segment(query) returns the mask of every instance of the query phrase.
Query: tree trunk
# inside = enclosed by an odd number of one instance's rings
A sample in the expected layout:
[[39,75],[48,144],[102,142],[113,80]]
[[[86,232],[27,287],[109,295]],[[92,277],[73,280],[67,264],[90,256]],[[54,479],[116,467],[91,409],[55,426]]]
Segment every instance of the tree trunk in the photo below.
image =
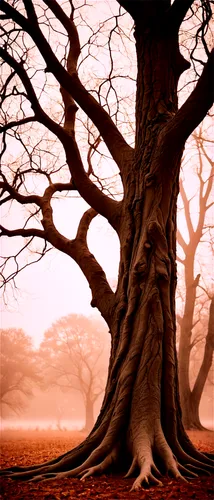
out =
[[189,251],[186,256],[185,273],[186,296],[184,314],[180,322],[180,334],[178,358],[179,364],[179,383],[182,412],[182,418],[185,429],[196,429],[203,430],[204,428],[200,422],[199,413],[199,406],[204,387],[212,362],[214,343],[213,337],[214,337],[213,329],[214,319],[214,307],[212,298],[210,307],[208,331],[206,341],[203,360],[192,391],[190,388],[189,372],[190,362],[190,355],[192,346],[191,342],[196,294],[196,290],[198,285],[200,274],[194,280],[194,259],[196,248],[190,242],[189,247]]
[[199,407],[201,398],[208,374],[212,364],[214,345],[214,297],[212,297],[210,305],[209,314],[208,331],[204,351],[204,355],[202,363],[197,377],[192,391],[191,398],[192,403],[193,415],[194,419],[192,419],[192,424],[198,423],[197,428],[203,428],[200,423],[199,416]]
[[86,396],[85,407],[85,425],[84,430],[88,432],[93,428],[94,424],[94,405],[93,400],[92,402],[89,395],[87,398]]
[[184,314],[180,324],[180,335],[178,356],[179,368],[179,382],[181,403],[184,428],[189,429],[195,426],[197,421],[200,429],[199,416],[194,415],[194,410],[193,410],[189,376],[191,346],[191,342],[193,323],[194,310],[196,297],[196,291],[199,278],[194,279],[194,262],[195,250],[190,246],[188,254],[186,257],[185,272],[185,282],[186,292]]
[[192,394],[192,392],[190,392],[189,398],[186,400],[185,405],[182,409],[182,414],[184,427],[189,430],[194,429],[201,430],[205,430],[200,421],[199,414],[199,403],[194,400]]

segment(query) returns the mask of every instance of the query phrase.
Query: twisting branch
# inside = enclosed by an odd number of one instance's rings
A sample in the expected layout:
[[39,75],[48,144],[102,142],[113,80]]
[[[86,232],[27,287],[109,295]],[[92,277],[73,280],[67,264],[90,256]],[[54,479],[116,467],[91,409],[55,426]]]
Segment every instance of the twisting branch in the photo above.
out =
[[91,305],[98,308],[109,326],[110,326],[112,314],[112,310],[115,304],[115,295],[108,283],[105,273],[95,258],[93,254],[89,251],[87,243],[87,233],[91,222],[97,214],[93,209],[88,209],[83,215],[80,221],[76,237],[72,244],[74,248],[74,252],[73,257],[83,272],[87,279],[92,292],[92,300]]
[[[51,201],[55,192],[73,188],[71,184],[56,183],[48,186],[45,191],[43,196],[39,200],[39,204],[41,208],[43,217],[42,221],[43,230],[35,228],[22,228],[10,230],[0,225],[0,236],[14,237],[19,236],[31,238],[21,250],[21,252],[29,245],[34,237],[42,238],[46,243],[48,242],[56,248],[74,259],[80,267],[89,283],[92,293],[92,306],[97,306],[109,325],[110,323],[112,309],[114,305],[114,294],[109,285],[103,270],[93,255],[89,251],[87,243],[87,234],[90,223],[97,214],[93,209],[89,209],[82,217],[80,221],[76,237],[72,241],[65,237],[56,229],[53,219],[53,210],[51,206]],[[16,270],[7,278],[3,282],[3,287],[9,281],[14,279],[20,270],[24,269],[26,265],[20,269],[16,259],[20,253],[20,252],[14,257],[16,265]],[[21,200],[17,199],[17,201],[23,202],[23,199],[33,198],[21,196]],[[8,259],[6,259],[5,266]]]
[[93,219],[94,218],[99,214],[92,209],[90,209],[85,212],[80,221],[77,232],[76,237],[77,240],[81,241],[85,244],[87,244],[87,235],[89,227],[90,224]]

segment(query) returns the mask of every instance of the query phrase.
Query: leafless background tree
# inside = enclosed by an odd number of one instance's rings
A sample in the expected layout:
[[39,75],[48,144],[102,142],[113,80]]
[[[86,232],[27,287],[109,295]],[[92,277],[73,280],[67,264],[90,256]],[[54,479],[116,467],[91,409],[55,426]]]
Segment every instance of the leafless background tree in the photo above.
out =
[[44,335],[44,339],[40,346],[40,350],[39,354],[43,362],[43,376],[45,388],[58,387],[64,392],[69,393],[70,402],[75,398],[75,391],[79,391],[83,399],[85,408],[85,430],[90,431],[94,424],[94,407],[95,403],[104,392],[107,377],[107,373],[109,353],[109,346],[107,333],[101,322],[78,315],[73,314],[59,319]]
[[[186,155],[191,154],[192,161],[195,165],[195,172],[197,180],[192,190],[192,195],[188,197],[182,177],[180,181],[180,195],[182,203],[184,220],[180,219],[177,232],[178,246],[178,262],[182,264],[184,272],[184,279],[183,310],[182,315],[177,315],[179,322],[179,350],[178,354],[179,366],[179,378],[181,402],[183,415],[183,421],[186,428],[202,428],[199,417],[199,406],[205,382],[211,367],[214,343],[214,335],[210,316],[209,327],[200,340],[206,337],[204,348],[204,354],[201,360],[201,365],[191,389],[190,380],[191,376],[190,372],[191,354],[192,350],[198,343],[198,337],[196,333],[196,328],[200,319],[199,315],[204,300],[201,296],[201,289],[197,287],[203,283],[203,273],[205,281],[211,279],[213,230],[212,225],[212,212],[213,202],[210,197],[213,184],[214,165],[211,157],[213,144],[209,131],[203,131],[201,126],[193,135],[191,143],[191,150],[187,150]],[[207,297],[212,301],[212,295]],[[185,184],[188,186],[188,179]]]

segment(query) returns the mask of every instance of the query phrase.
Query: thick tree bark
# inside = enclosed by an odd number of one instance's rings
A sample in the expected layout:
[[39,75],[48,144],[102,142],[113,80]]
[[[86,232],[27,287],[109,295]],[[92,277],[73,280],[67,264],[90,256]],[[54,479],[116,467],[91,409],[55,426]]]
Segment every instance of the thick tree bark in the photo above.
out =
[[[195,450],[183,428],[178,390],[178,373],[176,353],[175,291],[176,283],[176,205],[179,188],[179,170],[187,129],[183,132],[182,125],[186,119],[186,108],[181,108],[177,122],[177,84],[179,76],[189,66],[179,52],[177,32],[167,28],[164,16],[169,6],[169,1],[153,2],[138,2],[134,2],[135,35],[138,67],[136,103],[136,145],[134,154],[118,139],[122,144],[121,159],[119,146],[110,144],[109,148],[122,169],[124,189],[123,202],[108,202],[103,194],[98,196],[96,188],[90,193],[91,185],[86,179],[74,145],[65,134],[60,131],[70,171],[84,198],[94,202],[92,206],[108,219],[119,235],[121,248],[118,284],[115,295],[107,284],[104,273],[87,247],[86,232],[92,216],[88,212],[83,218],[76,239],[72,241],[60,237],[58,232],[53,228],[52,216],[48,191],[41,201],[44,216],[43,225],[46,236],[52,244],[76,260],[89,282],[92,292],[92,305],[98,307],[109,326],[112,342],[107,385],[100,414],[89,436],[80,446],[51,462],[23,469],[11,468],[12,478],[39,480],[58,477],[86,476],[97,473],[101,473],[110,468],[128,470],[128,474],[137,473],[133,488],[138,490],[143,482],[159,484],[160,473],[171,473],[173,477],[194,476],[192,469],[211,469],[211,460]],[[57,64],[53,72],[62,86],[68,91],[75,88],[74,97],[93,120],[95,107],[79,86],[74,86],[75,75],[69,78],[65,70],[57,74]],[[45,44],[41,42],[35,25],[33,37],[46,61]],[[111,143],[110,139],[115,127],[108,128],[108,120],[104,132],[106,145]],[[48,51],[49,66],[54,56]],[[99,127],[101,117],[93,121]],[[209,104],[209,99],[204,106],[204,114]],[[4,4],[4,12],[12,10]],[[139,23],[135,11],[139,8]],[[190,100],[187,107],[189,112],[192,104]],[[203,78],[209,80],[206,71]],[[22,18],[20,24],[25,25]],[[123,2],[127,6],[130,2]],[[78,164],[72,165],[75,160]]]

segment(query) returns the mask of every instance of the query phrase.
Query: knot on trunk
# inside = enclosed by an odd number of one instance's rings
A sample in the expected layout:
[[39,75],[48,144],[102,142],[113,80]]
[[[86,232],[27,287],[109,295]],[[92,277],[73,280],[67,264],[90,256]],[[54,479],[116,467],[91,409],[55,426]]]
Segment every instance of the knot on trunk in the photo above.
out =
[[156,185],[157,180],[155,175],[150,173],[146,175],[145,176],[145,185],[147,188],[153,185]]
[[156,242],[159,240],[165,241],[165,237],[163,231],[163,230],[159,222],[155,220],[153,220],[149,222],[147,230],[147,233],[149,237],[152,241]]

